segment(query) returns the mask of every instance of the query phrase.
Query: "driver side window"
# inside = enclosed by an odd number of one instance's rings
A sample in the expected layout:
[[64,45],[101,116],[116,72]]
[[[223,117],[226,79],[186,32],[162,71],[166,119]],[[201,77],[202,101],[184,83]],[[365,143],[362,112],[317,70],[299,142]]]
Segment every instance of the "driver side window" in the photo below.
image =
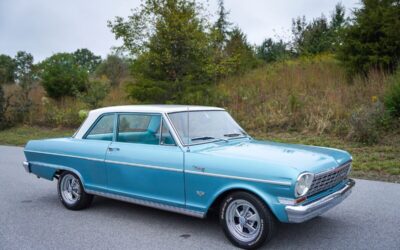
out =
[[118,117],[118,125],[117,136],[116,140],[119,142],[136,143],[141,144],[164,145],[175,145],[175,142],[172,137],[168,128],[160,115],[156,114],[119,114]]

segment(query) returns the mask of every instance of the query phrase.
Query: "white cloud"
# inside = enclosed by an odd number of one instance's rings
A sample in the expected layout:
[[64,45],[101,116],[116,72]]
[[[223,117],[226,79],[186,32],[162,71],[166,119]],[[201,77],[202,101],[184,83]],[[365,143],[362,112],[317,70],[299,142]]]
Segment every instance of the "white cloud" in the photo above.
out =
[[[140,4],[140,0],[70,0],[66,1],[56,0],[37,0],[33,1],[21,0],[0,0],[0,52],[13,56],[17,51],[22,50],[32,53],[37,61],[42,60],[56,52],[72,52],[79,48],[88,48],[97,54],[104,56],[109,53],[111,47],[119,44],[107,26],[107,21],[116,16],[128,16],[131,9],[136,7]],[[310,20],[324,13],[328,16],[335,6],[336,1],[328,0],[304,0],[300,1],[288,0],[275,1],[271,0],[225,0],[225,7],[230,10],[230,20],[244,31],[251,43],[260,43],[265,37],[272,37],[276,34],[286,37],[290,34],[291,18],[304,15]],[[347,9],[356,7],[357,0],[341,1]],[[217,8],[217,0],[209,0],[209,11],[214,14]]]

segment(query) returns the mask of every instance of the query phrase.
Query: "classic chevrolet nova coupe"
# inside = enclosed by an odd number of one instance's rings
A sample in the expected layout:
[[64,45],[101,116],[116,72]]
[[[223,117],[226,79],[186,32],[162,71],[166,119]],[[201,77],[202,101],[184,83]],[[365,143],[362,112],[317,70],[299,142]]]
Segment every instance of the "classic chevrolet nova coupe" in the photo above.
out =
[[29,142],[24,149],[26,160],[23,164],[27,172],[48,180],[58,179],[58,198],[67,209],[78,210],[86,208],[91,204],[94,195],[102,196],[202,218],[212,209],[219,211],[220,222],[225,234],[234,245],[246,249],[257,248],[272,237],[278,221],[286,223],[299,223],[318,216],[339,203],[350,194],[354,181],[347,178],[351,168],[352,157],[345,151],[320,147],[284,144],[267,141],[259,141],[251,138],[224,109],[212,107],[168,105],[143,105],[108,107],[91,111],[77,132],[70,138],[35,140]]

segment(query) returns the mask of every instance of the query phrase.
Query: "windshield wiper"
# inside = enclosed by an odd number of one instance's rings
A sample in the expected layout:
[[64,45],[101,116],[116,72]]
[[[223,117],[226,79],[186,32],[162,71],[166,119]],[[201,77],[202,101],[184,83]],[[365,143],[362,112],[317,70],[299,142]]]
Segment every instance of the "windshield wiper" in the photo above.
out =
[[197,137],[191,138],[191,141],[204,140],[222,140],[227,142],[229,140],[222,138],[217,138],[210,136],[200,136],[202,137]]
[[228,134],[224,134],[225,137],[237,137],[241,135],[242,135],[244,134],[235,133],[232,133]]

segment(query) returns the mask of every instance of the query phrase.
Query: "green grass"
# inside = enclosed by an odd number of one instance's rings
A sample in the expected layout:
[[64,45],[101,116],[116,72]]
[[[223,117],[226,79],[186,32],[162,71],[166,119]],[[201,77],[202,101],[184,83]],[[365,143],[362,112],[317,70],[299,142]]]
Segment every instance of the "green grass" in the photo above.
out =
[[[353,155],[353,168],[352,177],[388,181],[400,183],[400,134],[390,134],[381,139],[380,143],[372,145],[367,145],[353,142],[336,137],[324,135],[309,134],[294,132],[276,133],[256,134],[255,138],[281,142],[332,147],[343,149],[349,152]],[[34,139],[50,138],[71,136],[75,130],[67,129],[53,129],[37,127],[30,127],[22,126],[0,131],[0,145],[14,145],[21,146],[25,145],[27,141]]]
[[352,175],[353,177],[377,180],[382,180],[400,183],[400,134],[389,134],[380,140],[378,144],[368,145],[349,141],[338,137],[324,135],[306,134],[292,132],[287,133],[276,133],[258,134],[255,138],[270,140],[279,142],[321,146],[339,148],[347,151],[351,153],[353,157],[353,166]]
[[74,134],[74,130],[70,129],[46,128],[38,127],[34,127],[23,126],[19,127],[15,127],[1,131],[0,132],[0,145],[9,145],[24,146],[29,140],[38,139],[48,138],[65,137],[71,136]]

